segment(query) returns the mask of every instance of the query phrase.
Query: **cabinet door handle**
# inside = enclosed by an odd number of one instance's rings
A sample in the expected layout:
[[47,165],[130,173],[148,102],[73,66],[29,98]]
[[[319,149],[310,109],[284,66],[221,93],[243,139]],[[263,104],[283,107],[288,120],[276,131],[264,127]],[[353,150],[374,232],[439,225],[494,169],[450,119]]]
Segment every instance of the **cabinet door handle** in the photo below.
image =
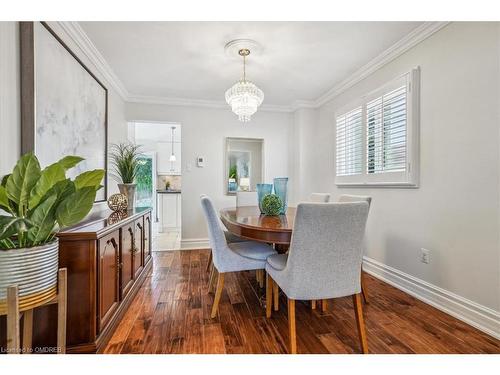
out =
[[108,246],[110,243],[115,249],[116,251],[118,248],[118,246],[114,238],[111,238],[111,239],[107,241]]

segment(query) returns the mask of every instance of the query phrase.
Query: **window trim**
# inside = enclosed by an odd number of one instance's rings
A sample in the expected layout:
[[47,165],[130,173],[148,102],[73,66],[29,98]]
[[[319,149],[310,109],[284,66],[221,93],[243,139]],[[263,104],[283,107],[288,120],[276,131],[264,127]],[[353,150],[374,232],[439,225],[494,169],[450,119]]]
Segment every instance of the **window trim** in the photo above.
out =
[[[362,107],[362,130],[363,134],[362,139],[363,144],[362,147],[362,174],[347,176],[337,176],[336,152],[336,147],[334,152],[335,183],[337,187],[364,187],[419,188],[419,131],[420,126],[419,122],[420,102],[420,69],[417,67],[410,71],[402,74],[344,107],[335,113],[335,140],[334,145],[336,146],[336,121],[337,117],[341,116],[360,106]],[[407,163],[405,172],[389,172],[373,174],[367,174],[367,136],[368,130],[366,116],[366,104],[390,90],[392,85],[395,88],[400,80],[406,80],[407,100],[407,120],[406,143],[406,161]]]

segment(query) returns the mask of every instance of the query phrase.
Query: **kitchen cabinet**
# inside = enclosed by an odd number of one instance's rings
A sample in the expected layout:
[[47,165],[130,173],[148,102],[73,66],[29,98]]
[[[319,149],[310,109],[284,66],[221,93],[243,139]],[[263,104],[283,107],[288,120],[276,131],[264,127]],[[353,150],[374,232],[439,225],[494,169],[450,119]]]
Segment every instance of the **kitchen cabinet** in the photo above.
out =
[[160,202],[159,206],[160,210],[159,212],[160,216],[160,232],[167,228],[181,228],[181,193],[167,193],[158,193],[160,198],[159,200]]
[[173,152],[176,157],[176,161],[171,162],[170,157],[172,153],[172,142],[157,142],[157,170],[158,174],[165,175],[181,175],[181,142],[173,142]]

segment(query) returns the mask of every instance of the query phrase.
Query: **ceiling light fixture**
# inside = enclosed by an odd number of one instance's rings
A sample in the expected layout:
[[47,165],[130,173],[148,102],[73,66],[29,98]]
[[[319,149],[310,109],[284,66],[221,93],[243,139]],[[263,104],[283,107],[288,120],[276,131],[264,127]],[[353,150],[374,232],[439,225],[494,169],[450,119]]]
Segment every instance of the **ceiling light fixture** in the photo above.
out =
[[[176,161],[176,157],[174,153],[174,136],[175,126],[172,126],[171,129],[172,134],[171,141],[171,154],[169,160],[170,162],[174,162]],[[171,170],[173,170],[173,166],[171,164]]]
[[[230,105],[232,110],[238,117],[239,121],[243,122],[247,122],[251,120],[251,116],[257,111],[258,107],[262,104],[264,97],[264,92],[252,82],[246,79],[246,59],[250,52],[250,48],[242,48],[238,50],[238,54],[243,58],[243,77],[230,88],[226,91],[225,96],[226,102]],[[226,47],[231,43],[230,41]]]

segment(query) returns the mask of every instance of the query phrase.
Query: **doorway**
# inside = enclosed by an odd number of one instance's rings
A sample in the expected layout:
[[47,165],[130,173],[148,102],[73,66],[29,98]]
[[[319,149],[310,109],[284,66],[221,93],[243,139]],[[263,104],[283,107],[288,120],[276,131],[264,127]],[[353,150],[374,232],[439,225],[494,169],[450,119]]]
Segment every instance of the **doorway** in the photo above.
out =
[[137,180],[138,187],[137,192],[138,207],[153,207],[153,222],[152,241],[153,251],[167,251],[180,249],[181,235],[182,211],[181,202],[182,191],[181,124],[168,122],[134,121],[128,123],[129,140],[140,147],[142,153]]

